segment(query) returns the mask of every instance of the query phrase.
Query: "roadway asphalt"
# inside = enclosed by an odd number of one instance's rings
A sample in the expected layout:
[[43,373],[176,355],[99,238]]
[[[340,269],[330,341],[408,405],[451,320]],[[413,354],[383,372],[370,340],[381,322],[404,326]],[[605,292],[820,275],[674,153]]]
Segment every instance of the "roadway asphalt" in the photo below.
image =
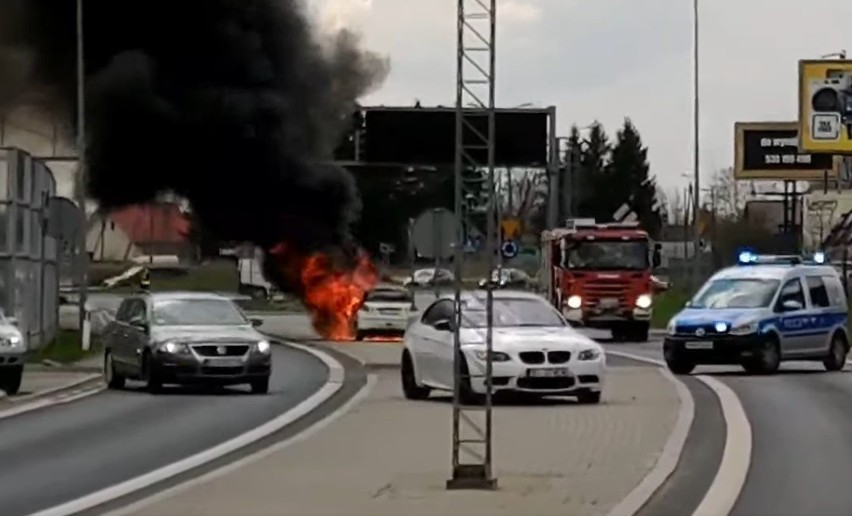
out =
[[[698,367],[694,374],[707,374],[728,385],[739,397],[751,425],[753,444],[750,468],[745,484],[730,516],[752,516],[756,514],[770,514],[774,516],[848,516],[852,511],[852,491],[847,487],[852,474],[852,384],[852,366],[839,373],[826,373],[819,362],[783,362],[780,374],[772,376],[749,376],[736,366]],[[645,344],[605,344],[609,348],[657,359],[662,359],[662,344],[659,338]],[[684,512],[650,512],[646,514],[688,514]],[[684,377],[691,389],[695,380]]]
[[273,352],[273,373],[270,394],[265,396],[250,395],[246,389],[236,387],[217,392],[173,388],[160,395],[148,394],[131,383],[128,391],[107,391],[70,403],[13,417],[0,422],[0,511],[5,516],[25,515],[52,507],[149,472],[209,448],[254,428],[290,409],[321,388],[329,376],[327,367],[313,355],[292,348],[276,347]]

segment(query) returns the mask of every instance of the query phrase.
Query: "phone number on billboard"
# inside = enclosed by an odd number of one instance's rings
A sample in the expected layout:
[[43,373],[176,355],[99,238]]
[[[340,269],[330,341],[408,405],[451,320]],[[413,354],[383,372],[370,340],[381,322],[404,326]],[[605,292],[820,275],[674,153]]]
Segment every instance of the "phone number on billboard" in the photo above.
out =
[[763,156],[766,164],[812,164],[812,159],[811,155],[795,155],[787,154],[783,155],[773,154]]

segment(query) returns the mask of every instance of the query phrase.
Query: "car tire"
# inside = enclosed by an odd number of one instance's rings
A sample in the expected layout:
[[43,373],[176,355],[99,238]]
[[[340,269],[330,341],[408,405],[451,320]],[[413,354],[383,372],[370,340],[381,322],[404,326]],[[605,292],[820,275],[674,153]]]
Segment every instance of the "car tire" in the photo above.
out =
[[586,391],[577,394],[577,400],[579,404],[598,404],[601,402],[602,392],[600,391],[594,392],[590,391]]
[[358,341],[363,341],[366,336],[366,332],[362,330],[356,330],[355,333],[355,340]]
[[837,332],[833,335],[828,355],[824,358],[823,363],[826,370],[832,372],[841,371],[845,366],[849,349],[845,338],[842,333]]
[[268,376],[260,379],[251,380],[250,384],[251,394],[268,394],[269,390],[269,383],[270,379]]
[[769,337],[760,349],[754,360],[753,370],[758,374],[765,375],[771,375],[777,373],[780,367],[781,360],[780,347],[778,341],[773,337]]
[[465,358],[463,354],[458,357],[460,361],[461,368],[460,389],[460,400],[462,404],[469,405],[480,405],[485,401],[486,395],[477,393],[472,389],[470,374],[466,358]]
[[674,350],[665,350],[664,357],[667,367],[672,374],[677,375],[689,375],[694,370],[696,366],[695,362],[691,360],[682,354]]
[[628,332],[627,332],[625,327],[620,324],[616,324],[616,325],[612,327],[611,332],[612,340],[615,342],[623,342],[626,340]]
[[24,367],[21,365],[19,366],[15,366],[0,368],[0,389],[10,396],[18,394],[22,381],[23,371]]
[[146,390],[152,394],[157,394],[162,392],[163,383],[157,370],[155,362],[150,353],[146,353],[144,360],[144,372],[143,376],[146,383]]
[[104,381],[106,384],[108,389],[115,390],[120,390],[125,387],[126,379],[122,376],[116,373],[113,358],[113,354],[108,350],[106,350],[104,358],[104,367],[103,371]]
[[410,400],[424,400],[429,397],[431,390],[427,387],[421,386],[417,384],[413,361],[408,350],[404,350],[402,354],[400,373],[401,377],[402,390],[406,398]]

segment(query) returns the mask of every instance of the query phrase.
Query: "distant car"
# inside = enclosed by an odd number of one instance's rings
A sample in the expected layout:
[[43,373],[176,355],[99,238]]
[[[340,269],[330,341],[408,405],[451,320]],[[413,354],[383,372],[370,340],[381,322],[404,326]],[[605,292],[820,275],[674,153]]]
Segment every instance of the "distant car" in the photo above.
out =
[[451,284],[455,279],[454,274],[449,270],[441,268],[425,268],[414,271],[410,277],[405,280],[404,285],[406,286],[427,287],[437,285]]
[[128,379],[144,381],[149,392],[159,392],[165,384],[250,385],[252,393],[267,393],[272,369],[270,342],[254,328],[262,323],[258,320],[249,320],[231,300],[217,294],[172,292],[168,293],[143,293],[125,298],[118,309],[115,319],[104,331],[104,379],[110,389],[122,389]]
[[[493,392],[514,391],[543,396],[552,395],[575,396],[581,404],[600,403],[606,372],[604,351],[600,345],[569,326],[564,317],[543,298],[531,293],[499,290],[494,293],[493,338],[492,342]],[[432,390],[452,391],[454,387],[454,299],[447,295],[435,301],[406,329],[401,366],[402,391],[408,399],[426,399]],[[468,402],[476,402],[487,392],[483,376],[487,355],[485,344],[486,320],[485,293],[480,291],[462,294],[462,325],[460,329],[462,354],[461,361],[462,395]]]
[[380,284],[368,293],[364,303],[357,315],[356,339],[360,340],[370,332],[389,332],[401,333],[405,331],[410,314],[414,311],[414,301],[411,292],[406,288],[390,284]]
[[21,331],[17,327],[18,323],[15,318],[7,317],[0,309],[0,389],[9,395],[16,395],[19,391],[23,374],[27,345]]
[[[490,281],[494,288],[506,288],[527,290],[531,288],[533,284],[532,278],[525,272],[516,268],[502,268],[493,270],[491,274]],[[484,288],[488,285],[489,281],[486,277],[479,281],[479,287]]]

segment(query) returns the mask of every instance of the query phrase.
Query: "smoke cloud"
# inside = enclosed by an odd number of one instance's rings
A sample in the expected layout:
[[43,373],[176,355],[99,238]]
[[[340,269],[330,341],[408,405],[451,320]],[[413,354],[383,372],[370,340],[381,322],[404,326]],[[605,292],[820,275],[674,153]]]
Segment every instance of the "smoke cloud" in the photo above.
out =
[[[268,250],[281,241],[300,253],[351,249],[350,225],[359,217],[360,203],[354,182],[347,170],[327,164],[358,98],[381,84],[389,69],[386,59],[361,49],[357,35],[342,30],[324,42],[312,29],[299,0],[85,0],[85,26],[88,193],[106,208],[147,201],[168,190],[186,197],[205,225],[224,240],[251,241]],[[0,0],[0,108],[35,101],[72,119],[75,114],[76,0]]]

